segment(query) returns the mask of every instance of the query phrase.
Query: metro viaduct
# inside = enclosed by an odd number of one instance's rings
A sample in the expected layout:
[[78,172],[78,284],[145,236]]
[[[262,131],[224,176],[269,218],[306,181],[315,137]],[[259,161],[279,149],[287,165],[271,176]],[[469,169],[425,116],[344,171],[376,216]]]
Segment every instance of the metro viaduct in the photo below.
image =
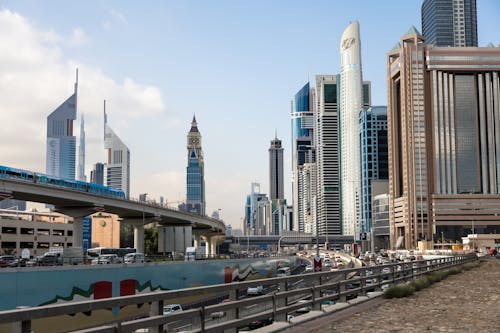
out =
[[99,211],[104,211],[118,215],[125,222],[134,226],[134,246],[138,252],[144,252],[144,225],[154,222],[166,226],[191,226],[195,238],[202,236],[206,238],[208,254],[215,254],[216,242],[225,235],[226,228],[221,220],[168,208],[143,202],[126,199],[108,197],[66,188],[12,179],[0,179],[0,200],[7,198],[49,204],[53,205],[55,211],[73,218],[73,246],[82,248],[83,238],[83,218]]

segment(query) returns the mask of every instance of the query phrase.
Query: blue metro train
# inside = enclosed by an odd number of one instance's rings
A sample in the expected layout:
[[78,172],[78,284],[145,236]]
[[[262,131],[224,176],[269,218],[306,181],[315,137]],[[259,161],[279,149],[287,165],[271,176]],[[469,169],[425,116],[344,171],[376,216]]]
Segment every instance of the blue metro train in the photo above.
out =
[[81,181],[61,178],[39,173],[35,173],[30,171],[12,168],[0,165],[0,178],[16,179],[18,180],[36,183],[65,188],[91,193],[104,196],[124,199],[125,195],[123,191],[105,186]]

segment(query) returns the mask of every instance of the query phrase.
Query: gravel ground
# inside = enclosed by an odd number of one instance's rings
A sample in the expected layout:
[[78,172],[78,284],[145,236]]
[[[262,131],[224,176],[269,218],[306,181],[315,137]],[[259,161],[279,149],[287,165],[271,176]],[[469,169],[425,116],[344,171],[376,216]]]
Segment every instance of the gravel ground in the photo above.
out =
[[305,325],[301,332],[321,333],[334,332],[348,333],[353,332],[374,333],[439,332],[466,332],[481,333],[500,332],[500,259],[487,259],[477,268],[455,275],[450,276],[444,280],[416,293],[410,297],[399,299],[384,300],[370,309],[359,313],[351,314],[344,318],[337,318],[333,315],[323,319],[323,325]]

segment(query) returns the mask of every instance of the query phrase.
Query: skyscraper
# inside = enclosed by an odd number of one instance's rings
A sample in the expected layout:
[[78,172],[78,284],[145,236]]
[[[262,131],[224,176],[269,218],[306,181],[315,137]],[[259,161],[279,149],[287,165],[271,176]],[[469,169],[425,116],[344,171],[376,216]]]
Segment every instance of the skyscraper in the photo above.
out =
[[86,181],[85,168],[85,134],[84,123],[84,119],[83,115],[81,115],[80,132],[80,140],[79,149],[78,168],[77,179],[81,181]]
[[203,215],[205,214],[205,208],[206,204],[205,199],[204,165],[203,153],[201,145],[201,135],[198,129],[195,117],[194,115],[191,125],[191,128],[187,136],[187,140],[188,162],[186,179],[187,183],[187,188],[186,205],[187,211]]
[[269,228],[269,208],[270,210],[269,201],[267,195],[263,193],[260,193],[260,183],[251,183],[251,193],[247,195],[245,207],[245,220],[244,227],[246,235],[266,235]]
[[355,20],[345,29],[341,38],[340,49],[341,66],[340,83],[340,133],[341,199],[341,211],[343,234],[355,235],[357,230],[359,230],[360,208],[360,180],[359,121],[359,113],[363,105],[363,87],[361,61],[361,46],[359,28],[359,23]]
[[466,48],[436,47],[425,43],[425,39],[413,26],[388,55],[387,68],[388,89],[389,167],[389,206],[391,226],[391,242],[393,247],[414,248],[419,240],[431,240],[435,237],[456,241],[471,233],[499,233],[500,199],[500,90],[500,47]]
[[361,208],[360,227],[357,231],[358,234],[368,234],[372,228],[372,210],[371,206],[372,200],[372,190],[371,185],[373,180],[388,179],[388,156],[387,133],[387,107],[383,106],[375,106],[368,108],[363,108],[359,115],[360,159],[361,157]]
[[[296,94],[292,103],[291,117],[292,133],[292,161],[293,183],[293,192],[294,226],[293,230],[304,232],[306,228],[305,225],[313,223],[314,220],[311,214],[311,208],[306,208],[316,204],[306,200],[315,200],[316,195],[304,197],[304,193],[308,190],[307,185],[301,181],[306,178],[303,174],[304,164],[308,163],[313,166],[315,161],[314,138],[314,129],[315,125],[314,116],[314,89],[311,89],[308,81]],[[308,229],[312,229],[310,225]]]
[[90,182],[96,184],[103,185],[104,183],[104,164],[102,163],[97,163],[94,165],[94,169],[91,172],[90,178]]
[[269,150],[269,179],[270,185],[271,215],[272,223],[268,233],[278,235],[283,227],[280,225],[282,213],[282,205],[285,203],[284,198],[284,182],[283,153],[282,142],[276,136],[271,142]]
[[477,29],[477,17],[476,0],[424,0],[421,8],[422,28],[422,32],[425,37],[428,44],[432,44],[436,46],[453,46],[457,47],[472,46],[478,46]]
[[77,99],[78,77],[78,69],[76,75],[76,80],[74,88],[74,93],[47,117],[47,138],[46,161],[46,172],[48,175],[70,179],[75,179],[76,145],[76,138],[73,134],[73,122],[76,118],[77,112]]
[[104,101],[104,147],[106,155],[105,172],[105,184],[113,188],[122,190],[125,194],[127,198],[129,198],[130,192],[130,152],[128,148],[109,126],[107,121],[106,106],[106,101]]
[[315,144],[317,151],[316,155],[317,159],[317,168],[316,172],[317,176],[317,190],[316,205],[317,209],[316,230],[319,235],[342,235],[342,227],[340,217],[340,167],[339,144],[338,93],[340,78],[336,75],[316,75],[316,85],[317,107],[315,114],[315,121],[317,128],[315,136]]

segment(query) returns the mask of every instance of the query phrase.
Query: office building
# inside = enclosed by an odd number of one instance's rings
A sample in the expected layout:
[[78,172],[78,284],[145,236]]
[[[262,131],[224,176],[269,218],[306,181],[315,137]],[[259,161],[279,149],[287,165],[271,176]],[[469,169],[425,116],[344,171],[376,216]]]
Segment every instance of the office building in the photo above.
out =
[[76,138],[73,134],[73,122],[76,118],[77,114],[77,99],[78,77],[78,71],[77,71],[74,89],[74,93],[50,114],[47,118],[46,174],[62,178],[75,179],[76,147]]
[[373,209],[372,230],[371,234],[372,238],[373,246],[373,250],[377,251],[381,249],[390,249],[390,233],[389,210],[389,194],[380,194],[373,197],[372,205]]
[[91,171],[90,178],[90,182],[95,184],[102,185],[104,184],[104,164],[102,163],[96,163],[94,166],[93,170]]
[[476,0],[424,0],[421,9],[422,32],[428,44],[432,44],[435,46],[444,46],[463,47],[467,46],[478,47],[477,26],[477,17]]
[[130,151],[120,138],[111,128],[108,124],[106,110],[106,101],[104,101],[104,145],[106,162],[105,163],[105,184],[110,187],[122,190],[125,194],[126,198],[129,198],[130,192]]
[[359,114],[360,160],[361,158],[361,212],[359,224],[359,229],[357,230],[358,236],[361,235],[360,239],[365,239],[369,235],[371,230],[372,210],[371,206],[372,200],[372,194],[371,185],[373,180],[388,179],[388,156],[387,133],[387,107],[383,106],[375,106],[368,108],[363,108]]
[[[304,197],[304,192],[308,190],[308,185],[302,182],[305,176],[303,168],[306,163],[313,164],[315,161],[314,138],[314,129],[315,125],[314,120],[314,94],[315,90],[310,88],[309,81],[297,92],[292,103],[291,117],[292,133],[292,162],[293,184],[293,206],[295,219],[292,231],[304,232],[306,223],[312,223],[311,210],[304,206],[304,201],[308,199]],[[309,206],[314,203],[309,202]]]
[[194,116],[191,124],[191,128],[187,136],[187,140],[188,162],[186,178],[187,185],[186,208],[188,212],[196,213],[201,215],[205,215],[205,208],[206,204],[205,199],[204,165],[203,153],[201,145],[201,135],[198,129],[195,117]]
[[282,228],[280,224],[282,215],[282,207],[284,203],[284,178],[283,155],[284,150],[282,146],[282,142],[276,136],[271,142],[269,150],[268,148],[269,156],[269,181],[270,187],[271,215],[271,220],[272,222],[269,229],[269,234],[279,235]]
[[263,193],[260,193],[260,183],[251,183],[251,193],[247,195],[245,207],[245,214],[244,229],[245,235],[266,235],[266,214],[262,214],[266,206],[269,207],[269,201],[267,195]]
[[317,216],[316,221],[317,225],[316,230],[319,235],[342,235],[342,227],[340,215],[340,171],[339,130],[339,116],[338,101],[340,76],[335,75],[316,75],[316,93],[317,105],[315,115],[316,130],[315,139],[317,166],[316,172],[317,178],[317,191],[316,198]]
[[431,241],[437,234],[449,241],[458,241],[469,233],[497,233],[500,228],[500,120],[500,47],[466,48],[437,47],[425,43],[425,39],[413,26],[388,55],[387,69],[388,99],[389,189],[390,199],[391,242],[393,247],[415,248],[420,240]]
[[80,127],[80,140],[78,157],[78,166],[77,179],[81,181],[86,181],[85,168],[85,135],[84,122],[84,118],[82,114],[81,118]]
[[340,166],[342,234],[347,235],[356,235],[360,228],[361,208],[361,187],[359,122],[359,113],[362,108],[370,105],[370,83],[362,81],[361,47],[359,23],[355,20],[345,29],[341,38],[340,49],[341,66],[340,83],[340,116],[339,120],[340,128]]

